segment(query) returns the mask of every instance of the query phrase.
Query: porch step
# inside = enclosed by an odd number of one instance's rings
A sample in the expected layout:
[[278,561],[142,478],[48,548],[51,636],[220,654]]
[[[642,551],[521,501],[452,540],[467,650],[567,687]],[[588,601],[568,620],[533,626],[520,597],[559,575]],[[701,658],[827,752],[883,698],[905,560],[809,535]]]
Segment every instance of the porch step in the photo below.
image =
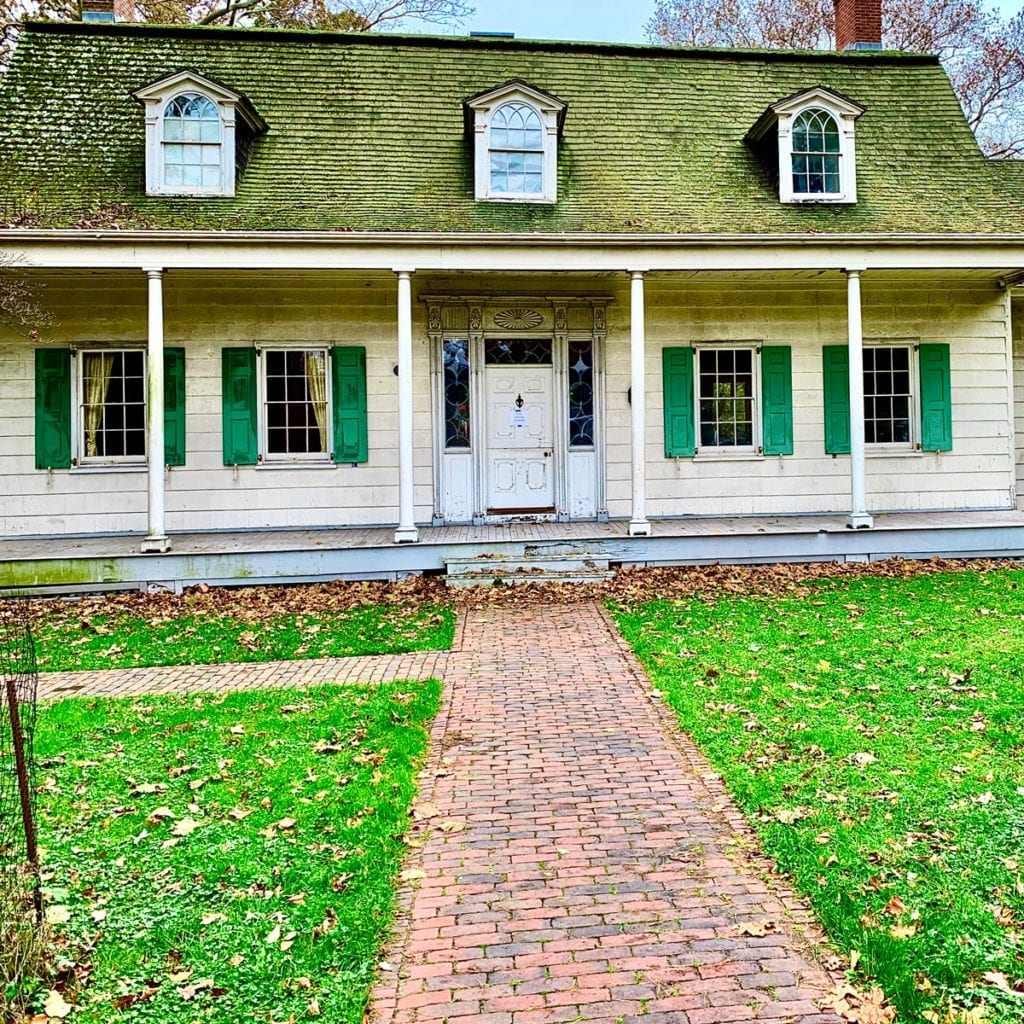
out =
[[607,554],[577,551],[572,553],[514,554],[505,555],[487,554],[465,559],[446,559],[446,585],[453,586],[529,584],[563,582],[569,583],[600,582],[612,578]]

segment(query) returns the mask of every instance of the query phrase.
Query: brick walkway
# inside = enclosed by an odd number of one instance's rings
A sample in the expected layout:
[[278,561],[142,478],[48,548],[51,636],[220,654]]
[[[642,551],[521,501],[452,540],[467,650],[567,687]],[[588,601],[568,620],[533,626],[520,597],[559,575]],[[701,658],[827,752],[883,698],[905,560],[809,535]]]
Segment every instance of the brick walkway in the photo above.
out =
[[[819,1011],[816,1003],[834,981],[813,960],[814,927],[806,907],[757,857],[754,837],[707,763],[651,695],[649,682],[602,609],[596,606],[555,606],[513,610],[475,609],[462,621],[455,651],[387,657],[43,675],[40,696],[180,692],[440,676],[446,683],[443,707],[432,729],[432,755],[421,780],[420,813],[407,866],[416,877],[400,889],[398,927],[370,1006],[370,1024],[413,1024],[449,1020],[454,1024],[555,1024],[577,1020],[607,1024],[716,1024],[755,1021],[838,1024],[838,1018]],[[773,922],[764,937],[740,934],[740,925]]]
[[[434,760],[421,787],[421,808],[436,815],[420,825],[422,844],[410,864],[426,874],[405,891],[399,933],[388,959],[393,967],[376,990],[369,1019],[376,1024],[463,1020],[480,1024],[548,1024],[580,1020],[612,1024],[721,1024],[754,1019],[824,1024],[838,1019],[818,1011],[816,1001],[834,981],[815,964],[804,932],[810,921],[806,907],[783,885],[763,881],[769,866],[751,854],[755,840],[704,758],[674,728],[652,697],[646,677],[600,607],[471,610],[464,625],[462,651],[449,657],[445,672],[447,702],[433,729]],[[768,919],[780,929],[763,937],[739,936],[739,925]]]

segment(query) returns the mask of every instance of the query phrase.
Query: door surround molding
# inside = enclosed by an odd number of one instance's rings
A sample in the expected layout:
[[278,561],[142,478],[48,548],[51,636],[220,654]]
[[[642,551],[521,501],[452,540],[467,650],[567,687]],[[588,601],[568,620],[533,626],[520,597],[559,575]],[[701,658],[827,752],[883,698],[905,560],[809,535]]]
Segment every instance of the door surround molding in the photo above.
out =
[[[508,517],[487,516],[485,394],[484,342],[491,338],[551,338],[553,345],[553,420],[556,457],[555,492],[555,519],[568,522],[572,506],[569,481],[567,352],[569,341],[593,340],[594,352],[593,374],[595,430],[593,456],[593,515],[584,518],[606,518],[605,473],[604,345],[607,335],[607,306],[614,300],[609,295],[536,295],[449,294],[420,296],[427,308],[427,334],[430,342],[434,472],[434,523],[469,521],[476,523],[507,521]],[[445,339],[467,339],[470,364],[470,450],[455,451],[445,450],[442,348]],[[469,488],[472,498],[458,518],[452,518],[450,496],[452,487]]]

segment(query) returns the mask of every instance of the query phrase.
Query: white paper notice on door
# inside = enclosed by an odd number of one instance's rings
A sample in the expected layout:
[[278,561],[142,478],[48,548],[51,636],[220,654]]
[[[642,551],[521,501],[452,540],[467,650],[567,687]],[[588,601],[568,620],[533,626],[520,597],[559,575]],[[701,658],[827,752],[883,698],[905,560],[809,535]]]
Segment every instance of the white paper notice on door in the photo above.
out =
[[521,408],[511,408],[509,412],[508,422],[510,427],[515,428],[519,428],[528,427],[530,420],[529,410]]

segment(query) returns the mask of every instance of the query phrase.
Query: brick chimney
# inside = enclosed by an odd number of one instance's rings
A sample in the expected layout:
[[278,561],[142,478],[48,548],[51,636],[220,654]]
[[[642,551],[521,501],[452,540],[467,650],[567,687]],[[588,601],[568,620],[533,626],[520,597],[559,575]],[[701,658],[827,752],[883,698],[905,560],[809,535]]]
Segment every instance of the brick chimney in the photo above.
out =
[[835,12],[835,31],[836,47],[837,51],[852,50],[880,50],[882,46],[882,33],[881,0],[834,0]]
[[134,0],[81,0],[81,20],[85,22],[98,23],[135,22],[135,11]]

